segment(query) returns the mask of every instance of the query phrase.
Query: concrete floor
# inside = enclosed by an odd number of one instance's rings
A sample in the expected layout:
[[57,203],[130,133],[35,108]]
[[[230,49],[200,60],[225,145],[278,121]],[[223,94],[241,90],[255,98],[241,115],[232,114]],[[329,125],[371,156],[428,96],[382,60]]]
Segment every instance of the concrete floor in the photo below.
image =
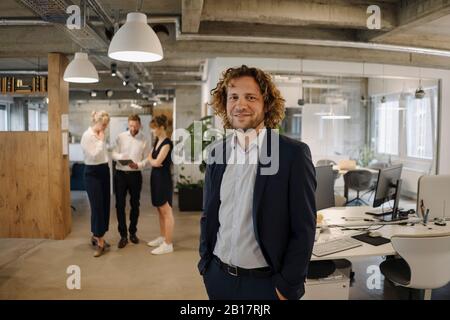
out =
[[[160,256],[155,256],[150,253],[151,249],[145,243],[159,235],[159,225],[156,208],[151,207],[148,189],[144,186],[141,202],[141,214],[138,226],[138,235],[142,241],[137,245],[130,243],[123,249],[118,249],[117,244],[120,238],[118,234],[114,207],[112,205],[110,229],[105,238],[111,243],[111,250],[100,258],[93,258],[93,250],[89,243],[90,235],[90,215],[86,192],[72,192],[72,205],[77,209],[73,213],[73,225],[71,234],[64,240],[20,239],[0,239],[0,299],[207,299],[202,280],[197,270],[199,225],[200,213],[181,213],[175,209],[174,253]],[[78,265],[81,270],[81,290],[68,290],[65,282],[69,276],[66,272],[69,265]],[[178,208],[175,202],[173,208]]]

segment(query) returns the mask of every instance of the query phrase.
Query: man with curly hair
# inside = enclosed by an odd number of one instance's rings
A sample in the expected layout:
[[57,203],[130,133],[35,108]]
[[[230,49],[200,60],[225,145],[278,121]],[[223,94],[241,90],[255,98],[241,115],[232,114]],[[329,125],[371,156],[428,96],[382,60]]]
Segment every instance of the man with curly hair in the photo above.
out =
[[[316,214],[314,193],[316,187],[315,172],[308,145],[278,134],[275,129],[284,117],[284,102],[270,75],[259,69],[243,66],[236,68],[228,68],[212,92],[212,106],[216,114],[221,117],[225,129],[232,129],[232,133],[211,146],[205,178],[203,214],[201,219],[200,256],[198,267],[210,299],[300,299],[304,292],[304,283],[313,247],[316,222]],[[273,162],[277,162],[276,170],[264,172]]]

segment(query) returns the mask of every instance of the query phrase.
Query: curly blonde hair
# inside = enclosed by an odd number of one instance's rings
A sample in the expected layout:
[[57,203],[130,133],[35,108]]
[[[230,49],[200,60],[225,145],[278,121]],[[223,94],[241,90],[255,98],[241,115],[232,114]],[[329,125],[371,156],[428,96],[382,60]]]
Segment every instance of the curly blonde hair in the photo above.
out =
[[246,76],[250,76],[255,80],[259,87],[264,100],[265,117],[264,122],[265,126],[272,129],[276,128],[283,119],[285,114],[285,99],[283,99],[280,92],[276,87],[270,75],[260,69],[252,67],[247,67],[245,64],[237,68],[229,68],[223,72],[222,77],[217,84],[215,88],[211,90],[212,99],[210,105],[214,109],[214,113],[222,119],[225,130],[233,127],[227,115],[226,105],[227,103],[227,91],[231,80],[234,79]]
[[100,111],[92,111],[91,116],[91,124],[94,125],[101,122],[104,123],[109,123],[110,119],[110,117],[108,113],[106,111],[102,110]]

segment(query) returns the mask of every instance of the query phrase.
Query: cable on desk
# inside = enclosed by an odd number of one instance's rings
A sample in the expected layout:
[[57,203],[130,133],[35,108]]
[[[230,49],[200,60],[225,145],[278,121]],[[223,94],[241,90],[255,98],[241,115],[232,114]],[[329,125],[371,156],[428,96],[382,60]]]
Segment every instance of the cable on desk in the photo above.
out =
[[375,228],[373,228],[371,229],[372,226],[364,227],[360,228],[356,227],[357,228],[345,227],[340,230],[342,231],[375,231],[380,229],[386,225],[382,225]]

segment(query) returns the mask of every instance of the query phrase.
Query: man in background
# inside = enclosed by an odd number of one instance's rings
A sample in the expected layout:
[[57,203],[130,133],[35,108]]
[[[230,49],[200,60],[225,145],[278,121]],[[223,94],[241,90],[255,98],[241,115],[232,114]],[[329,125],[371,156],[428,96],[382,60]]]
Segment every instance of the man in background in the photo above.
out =
[[[112,155],[113,160],[117,161],[115,178],[116,188],[116,208],[117,212],[118,228],[121,238],[118,245],[119,248],[124,248],[128,243],[128,232],[130,241],[135,244],[139,244],[139,239],[136,234],[139,215],[140,199],[140,195],[142,187],[142,172],[148,162],[147,158],[150,151],[150,146],[148,141],[140,130],[141,128],[141,121],[139,115],[130,115],[128,119],[128,130],[118,135]],[[125,214],[126,199],[128,192],[130,195],[130,224],[127,231],[126,212]]]

